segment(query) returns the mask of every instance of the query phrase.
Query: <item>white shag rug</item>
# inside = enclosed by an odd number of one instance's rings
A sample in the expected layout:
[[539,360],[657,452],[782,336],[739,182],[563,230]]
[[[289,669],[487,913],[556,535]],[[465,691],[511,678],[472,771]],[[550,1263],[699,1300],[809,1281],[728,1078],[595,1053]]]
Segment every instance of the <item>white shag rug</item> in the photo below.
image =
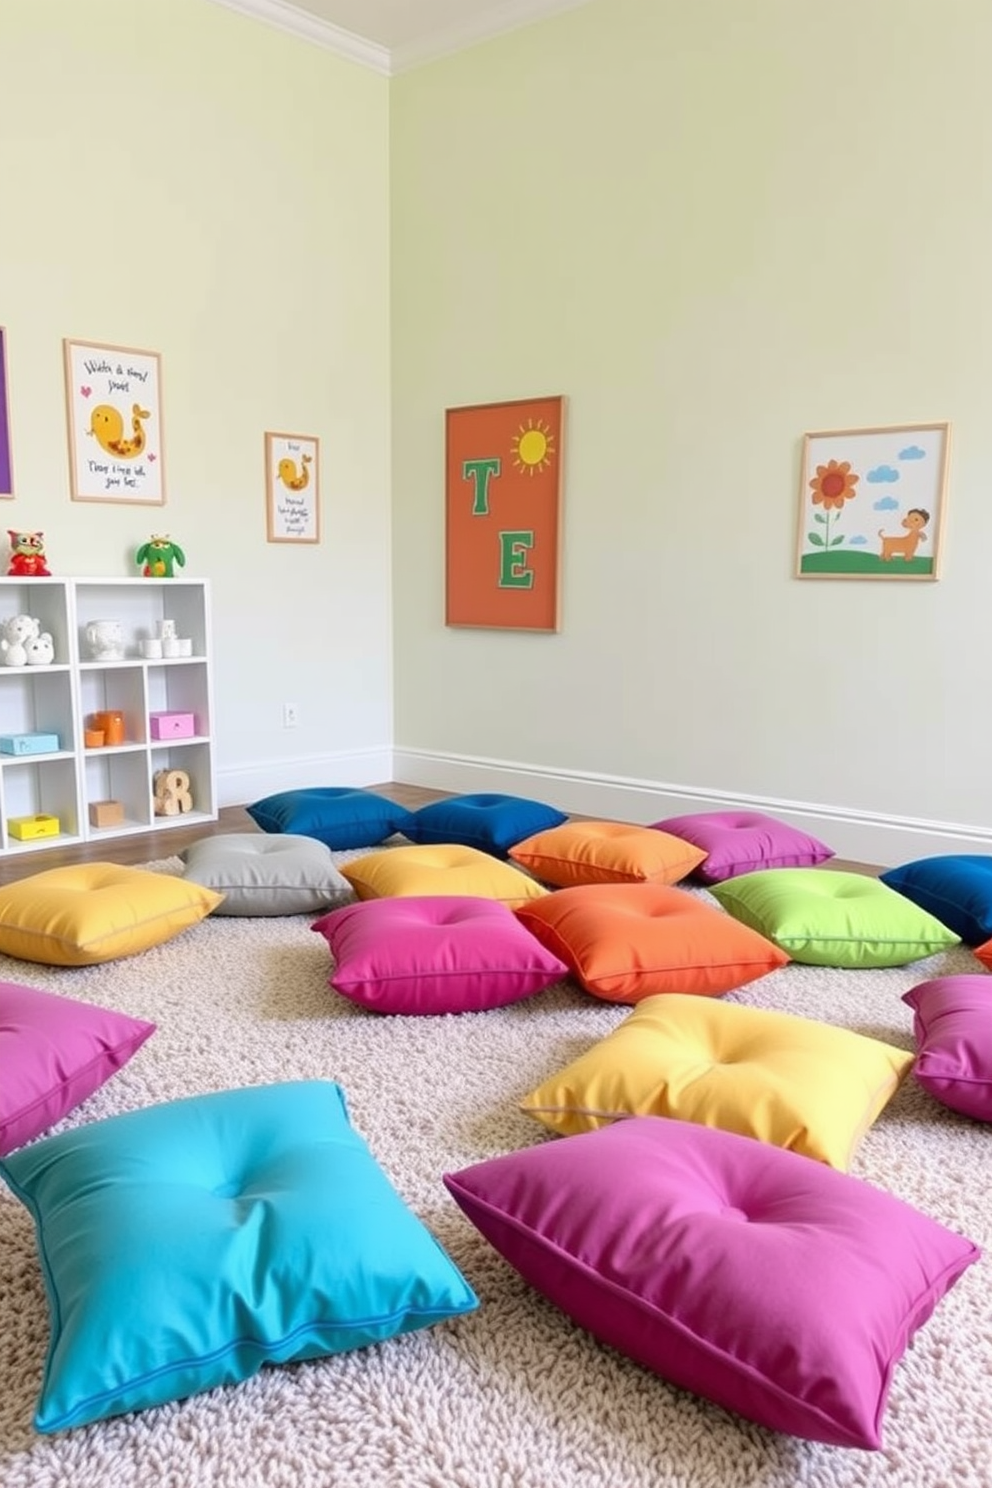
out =
[[[908,1078],[859,1148],[853,1171],[976,1241],[986,1252],[945,1297],[896,1370],[880,1453],[833,1448],[775,1435],[671,1386],[590,1337],[524,1284],[463,1217],[443,1187],[440,1174],[553,1136],[518,1109],[518,1098],[618,1025],[631,1010],[598,1002],[569,981],[506,1009],[439,1018],[383,1017],[361,1011],[328,987],[328,947],[304,916],[270,919],[211,918],[163,947],[103,967],[58,970],[0,957],[0,978],[41,987],[155,1021],[159,1029],[121,1072],[60,1124],[63,1128],[183,1095],[293,1079],[328,1078],[342,1084],[354,1123],[401,1194],[444,1246],[481,1298],[476,1313],[368,1349],[299,1365],[268,1367],[247,1383],[46,1438],[30,1425],[48,1339],[47,1309],[30,1216],[0,1184],[0,1483],[5,1488],[414,1488],[877,1488],[992,1488],[992,1129],[953,1115]],[[824,1019],[912,1050],[912,1019],[899,994],[934,975],[980,971],[969,951],[960,948],[898,970],[844,971],[790,965],[733,994],[731,999]],[[148,866],[181,873],[178,858]]]

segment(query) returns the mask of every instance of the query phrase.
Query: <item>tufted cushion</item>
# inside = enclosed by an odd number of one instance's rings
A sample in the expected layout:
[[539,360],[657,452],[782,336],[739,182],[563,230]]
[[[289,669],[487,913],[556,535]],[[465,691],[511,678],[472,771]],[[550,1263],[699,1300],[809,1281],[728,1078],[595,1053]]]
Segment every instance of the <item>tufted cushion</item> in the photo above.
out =
[[555,955],[564,960],[584,989],[605,1000],[631,1003],[656,993],[677,992],[720,995],[788,963],[789,955],[762,936],[701,899],[676,887],[645,883],[585,885],[564,889],[516,910],[520,922]]
[[619,1027],[525,1097],[521,1107],[556,1132],[571,1135],[635,1115],[669,1116],[731,1131],[795,1151],[843,1170],[848,1168],[858,1142],[888,1102],[912,1064],[913,1054],[841,1027],[765,1009],[685,995],[669,994],[643,1000]]
[[477,1299],[448,1257],[398,1195],[349,1121],[342,1091],[330,1082],[306,1081],[225,1091],[152,1106],[47,1138],[0,1162],[0,1173],[33,1215],[51,1315],[51,1335],[35,1422],[39,1432],[56,1431],[248,1379],[265,1364],[286,1363],[363,1347],[471,1310]]
[[992,855],[943,855],[916,860],[883,872],[880,876],[882,882],[931,914],[969,945],[976,946],[992,937]]
[[286,834],[237,833],[203,837],[178,854],[186,866],[185,880],[195,882],[225,896],[213,912],[221,916],[261,917],[312,913],[352,899],[352,889],[336,868],[329,847],[310,836]]
[[900,966],[955,945],[960,938],[931,915],[876,879],[864,874],[811,868],[762,870],[712,885],[710,890],[727,912],[778,944],[797,961],[815,965],[854,968]]
[[395,896],[474,896],[498,900],[512,907],[546,895],[547,890],[513,866],[477,849],[455,845],[414,846],[394,848],[366,855],[342,865],[341,871],[361,900]]
[[953,1110],[979,1120],[992,1121],[992,977],[966,974],[938,978],[924,982],[904,993],[902,1000],[913,1010],[917,1057],[913,1071],[916,1081],[936,1099]]
[[127,1062],[156,1029],[153,1023],[55,993],[7,982],[0,982],[0,1154],[5,1154],[34,1139],[101,1086]]
[[526,1281],[593,1335],[670,1381],[776,1431],[846,1447],[878,1448],[893,1373],[913,1336],[979,1252],[976,1246],[886,1192],[790,1153],[733,1135],[672,1121],[645,1118],[516,1152],[443,1176],[447,1188],[474,1226]]
[[510,847],[537,832],[559,825],[567,820],[566,814],[542,802],[505,794],[478,793],[455,796],[432,803],[414,812],[412,820],[404,828],[404,835],[417,845],[446,843],[466,845],[504,857]]
[[560,887],[597,883],[648,882],[674,884],[692,872],[704,859],[704,852],[683,840],[647,827],[612,821],[571,821],[527,838],[509,850],[510,858],[533,873],[542,882]]
[[384,1014],[439,1014],[481,1010],[511,1003],[542,990],[567,975],[568,967],[548,951],[516,919],[507,905],[483,898],[430,896],[376,899],[338,909],[316,921],[310,928],[325,937],[335,962],[329,985],[356,1003]]
[[719,811],[675,816],[653,823],[655,828],[677,836],[705,851],[706,857],[694,872],[694,877],[705,883],[715,883],[739,874],[775,867],[813,867],[835,856],[833,850],[816,838],[778,819],[758,812],[736,811]]
[[289,833],[314,837],[333,850],[344,850],[378,844],[397,832],[403,832],[412,817],[412,812],[377,793],[364,789],[344,787],[313,787],[283,791],[261,799],[246,808],[249,815],[261,830],[272,833]]
[[53,965],[78,966],[100,963],[139,952],[166,941],[205,918],[219,904],[221,895],[178,877],[110,863],[93,862],[52,869],[0,887],[0,952],[19,959]]

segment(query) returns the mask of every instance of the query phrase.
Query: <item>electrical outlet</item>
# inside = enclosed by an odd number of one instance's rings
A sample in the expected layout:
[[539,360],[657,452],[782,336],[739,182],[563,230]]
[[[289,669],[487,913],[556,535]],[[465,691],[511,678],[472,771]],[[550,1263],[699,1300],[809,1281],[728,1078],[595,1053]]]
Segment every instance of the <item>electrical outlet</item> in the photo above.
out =
[[283,708],[283,726],[286,728],[292,728],[297,726],[299,722],[298,709],[295,703],[285,702]]

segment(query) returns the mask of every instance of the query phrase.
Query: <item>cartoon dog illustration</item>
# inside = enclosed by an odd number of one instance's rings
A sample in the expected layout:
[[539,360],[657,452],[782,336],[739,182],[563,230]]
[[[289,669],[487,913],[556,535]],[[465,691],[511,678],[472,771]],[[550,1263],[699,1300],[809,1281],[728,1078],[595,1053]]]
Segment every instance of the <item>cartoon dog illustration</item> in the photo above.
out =
[[908,511],[901,524],[907,531],[905,535],[886,536],[880,528],[878,534],[881,541],[881,558],[885,561],[889,561],[894,557],[900,557],[907,561],[915,557],[918,545],[927,540],[925,529],[930,519],[930,513],[921,508],[915,508]]

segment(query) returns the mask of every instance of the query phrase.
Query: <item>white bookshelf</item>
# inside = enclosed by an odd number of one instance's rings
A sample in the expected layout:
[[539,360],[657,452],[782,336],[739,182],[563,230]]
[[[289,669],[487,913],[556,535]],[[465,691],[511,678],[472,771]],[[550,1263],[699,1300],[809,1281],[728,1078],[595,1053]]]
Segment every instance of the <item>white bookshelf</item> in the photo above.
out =
[[[39,732],[57,734],[60,748],[43,754],[19,755],[0,753],[0,855],[25,852],[217,820],[213,725],[208,581],[194,579],[0,578],[0,622],[19,613],[35,616],[54,639],[55,660],[50,665],[0,666],[0,735]],[[189,777],[193,809],[174,816],[155,815],[153,776],[163,770],[183,769]],[[97,619],[118,619],[124,637],[123,660],[94,660],[86,638],[86,625]],[[174,620],[178,635],[191,641],[190,656],[154,659],[143,656],[141,641],[156,635],[161,620]],[[117,709],[124,714],[124,742],[87,749],[83,737],[95,713]],[[194,714],[193,736],[163,740],[151,737],[150,713],[165,711]],[[22,840],[10,832],[10,819],[40,815],[58,817],[58,834]],[[90,823],[91,803],[114,800],[123,807],[123,820],[103,828]]]

